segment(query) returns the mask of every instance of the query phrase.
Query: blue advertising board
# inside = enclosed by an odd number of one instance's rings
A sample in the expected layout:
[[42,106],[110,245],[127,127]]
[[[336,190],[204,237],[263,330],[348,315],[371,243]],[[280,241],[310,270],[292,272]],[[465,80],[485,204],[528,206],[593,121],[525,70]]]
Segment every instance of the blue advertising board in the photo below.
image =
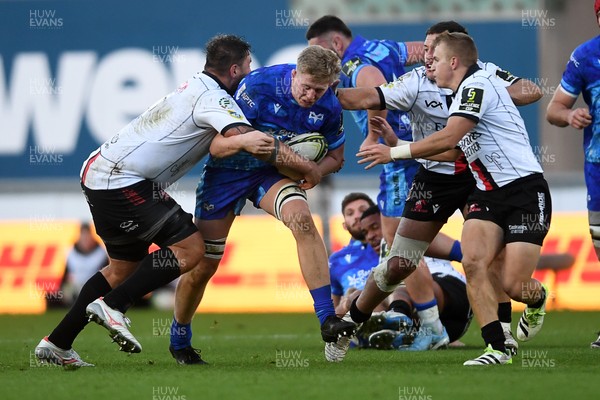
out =
[[[284,0],[253,2],[230,0],[226,2],[114,0],[83,1],[0,1],[0,179],[77,178],[81,164],[91,151],[161,97],[171,91],[204,65],[203,44],[217,33],[234,33],[245,37],[253,46],[253,67],[294,61],[296,55],[306,43],[304,36],[310,22],[302,10],[294,9]],[[465,23],[478,45],[481,60],[491,61],[520,76],[536,78],[538,53],[535,29],[523,27],[520,21],[507,22]],[[349,25],[354,33],[369,38],[384,38],[402,41],[423,40],[426,28],[436,21],[421,21],[413,23],[374,25]],[[354,156],[362,138],[349,114],[344,118],[347,136],[346,163],[341,175],[365,173]],[[534,145],[537,144],[537,106],[533,105],[522,109]]]

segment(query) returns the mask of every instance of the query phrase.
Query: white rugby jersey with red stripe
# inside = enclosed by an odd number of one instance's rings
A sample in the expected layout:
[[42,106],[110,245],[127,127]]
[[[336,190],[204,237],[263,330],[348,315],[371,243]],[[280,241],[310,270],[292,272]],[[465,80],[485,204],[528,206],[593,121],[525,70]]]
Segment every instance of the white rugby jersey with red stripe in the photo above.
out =
[[543,171],[530,146],[529,136],[522,118],[504,86],[488,72],[475,65],[470,68],[459,86],[449,112],[451,118],[457,117],[470,119],[476,123],[474,129],[463,137],[458,144],[465,156],[475,179],[478,189],[488,191],[504,186],[520,178]]
[[[425,66],[414,69],[395,80],[378,88],[382,97],[382,105],[389,109],[397,109],[409,112],[412,128],[413,141],[418,141],[444,128],[449,116],[448,110],[452,102],[452,90],[440,88],[434,82],[427,78]],[[467,172],[467,166],[465,158],[461,156],[456,162],[441,162],[422,159],[417,159],[428,171],[449,175]],[[480,67],[494,75],[503,86],[507,87],[520,79],[492,63],[477,61]]]
[[122,188],[146,179],[161,183],[161,187],[166,188],[180,178],[204,157],[208,154],[211,142],[218,132],[222,133],[237,125],[251,126],[232,97],[216,77],[206,72],[202,72],[195,75],[176,90],[160,100],[127,125],[90,155],[83,165],[80,176],[84,185],[90,189],[99,190]]

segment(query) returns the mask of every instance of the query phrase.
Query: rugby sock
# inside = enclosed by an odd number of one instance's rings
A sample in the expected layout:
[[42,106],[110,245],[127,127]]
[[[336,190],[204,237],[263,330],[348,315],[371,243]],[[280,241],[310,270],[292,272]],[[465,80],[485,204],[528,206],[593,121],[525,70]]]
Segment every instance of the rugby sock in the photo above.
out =
[[315,312],[322,326],[326,319],[326,318],[332,315],[335,315],[335,311],[332,298],[331,297],[331,285],[325,285],[325,286],[315,289],[309,291],[313,299]]
[[358,297],[353,300],[353,301],[350,308],[350,314],[353,321],[358,324],[365,322],[370,318],[372,314],[371,312],[367,313],[365,313],[359,310],[356,303],[357,303]]
[[101,273],[97,271],[83,286],[75,302],[69,311],[49,336],[48,340],[60,348],[67,350],[71,348],[74,341],[77,336],[84,328],[88,322],[85,310],[88,304],[100,297],[111,291],[111,286]]
[[185,324],[181,324],[176,321],[175,317],[173,317],[170,334],[170,343],[172,347],[176,350],[180,350],[191,346],[192,332],[191,323]]
[[431,327],[435,334],[442,334],[444,329],[439,316],[439,312],[436,299],[434,299],[426,303],[414,303],[415,308],[419,317],[422,326]]
[[124,313],[132,306],[134,302],[150,292],[167,284],[181,275],[179,263],[173,252],[168,248],[163,248],[147,255],[142,260],[138,268],[127,280],[104,296],[104,302],[110,307],[118,310]]
[[545,290],[542,286],[540,286],[540,290],[542,295],[540,299],[536,302],[532,304],[527,304],[528,308],[539,308],[543,305],[546,298],[547,294]]
[[453,244],[449,256],[449,260],[452,261],[456,261],[460,262],[461,261],[463,257],[460,241],[456,240]]
[[498,303],[498,317],[499,321],[503,324],[508,322],[509,326],[512,321],[512,314],[511,316],[512,309],[511,302],[501,302],[503,303]]
[[401,313],[409,317],[411,317],[412,313],[412,308],[410,304],[403,300],[393,300],[387,309],[396,312]]
[[481,334],[484,341],[486,345],[490,344],[494,350],[498,350],[506,353],[506,348],[504,342],[505,342],[505,338],[500,321],[496,320],[486,325],[481,328]]

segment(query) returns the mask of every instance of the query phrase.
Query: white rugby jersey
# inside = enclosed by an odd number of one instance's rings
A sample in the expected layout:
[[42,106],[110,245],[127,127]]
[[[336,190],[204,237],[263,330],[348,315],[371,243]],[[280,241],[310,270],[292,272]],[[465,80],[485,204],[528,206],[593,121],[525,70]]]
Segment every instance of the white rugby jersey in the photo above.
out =
[[471,119],[477,124],[472,131],[466,134],[458,143],[465,156],[476,181],[477,186],[480,190],[487,191],[503,186],[519,178],[543,172],[530,146],[529,136],[522,118],[504,86],[488,72],[475,65],[468,70],[457,91],[454,100],[449,110],[450,117],[457,116]]
[[463,275],[453,267],[450,261],[446,260],[428,257],[424,257],[424,261],[427,265],[430,271],[431,275],[444,276],[451,276],[456,278],[465,283],[466,283],[465,275]]
[[[409,112],[412,127],[413,141],[418,141],[444,128],[449,115],[448,110],[452,101],[452,90],[440,88],[426,76],[426,67],[422,66],[414,69],[392,82],[383,85],[378,88],[381,92],[386,109],[397,109]],[[463,156],[454,162],[441,162],[422,159],[416,159],[428,170],[438,173],[451,175],[466,172],[468,167]],[[520,79],[492,63],[478,61],[479,66],[496,76],[502,84],[506,87]]]
[[250,125],[234,100],[217,78],[206,72],[202,72],[195,75],[176,90],[158,101],[93,152],[84,163],[80,174],[83,184],[88,188],[97,190],[122,188],[146,179],[160,183],[163,189],[178,180],[207,154],[212,140],[218,132],[222,133],[236,125]]

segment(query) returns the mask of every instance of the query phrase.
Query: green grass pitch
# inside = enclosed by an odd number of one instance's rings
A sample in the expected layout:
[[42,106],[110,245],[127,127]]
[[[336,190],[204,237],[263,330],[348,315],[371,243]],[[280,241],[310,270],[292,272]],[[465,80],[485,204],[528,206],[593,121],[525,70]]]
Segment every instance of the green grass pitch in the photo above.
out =
[[[133,323],[130,329],[143,345],[143,352],[130,356],[118,351],[103,328],[91,323],[75,342],[75,348],[85,360],[97,366],[69,372],[57,367],[39,366],[33,356],[34,347],[62,317],[64,311],[52,311],[40,316],[0,316],[0,399],[141,399],[145,400],[244,399],[358,399],[397,400],[488,399],[557,399],[580,400],[598,398],[600,391],[600,349],[589,349],[600,326],[600,313],[552,312],[547,315],[544,328],[533,341],[521,344],[519,355],[514,357],[512,365],[487,367],[463,367],[462,361],[480,355],[483,347],[475,321],[463,339],[467,346],[461,349],[416,353],[351,349],[343,363],[333,364],[325,362],[316,317],[306,314],[198,314],[194,322],[194,344],[202,349],[202,356],[211,364],[206,366],[178,366],[168,353],[168,336],[171,314],[152,310],[133,310],[128,314]],[[514,314],[513,327],[519,317]]]

